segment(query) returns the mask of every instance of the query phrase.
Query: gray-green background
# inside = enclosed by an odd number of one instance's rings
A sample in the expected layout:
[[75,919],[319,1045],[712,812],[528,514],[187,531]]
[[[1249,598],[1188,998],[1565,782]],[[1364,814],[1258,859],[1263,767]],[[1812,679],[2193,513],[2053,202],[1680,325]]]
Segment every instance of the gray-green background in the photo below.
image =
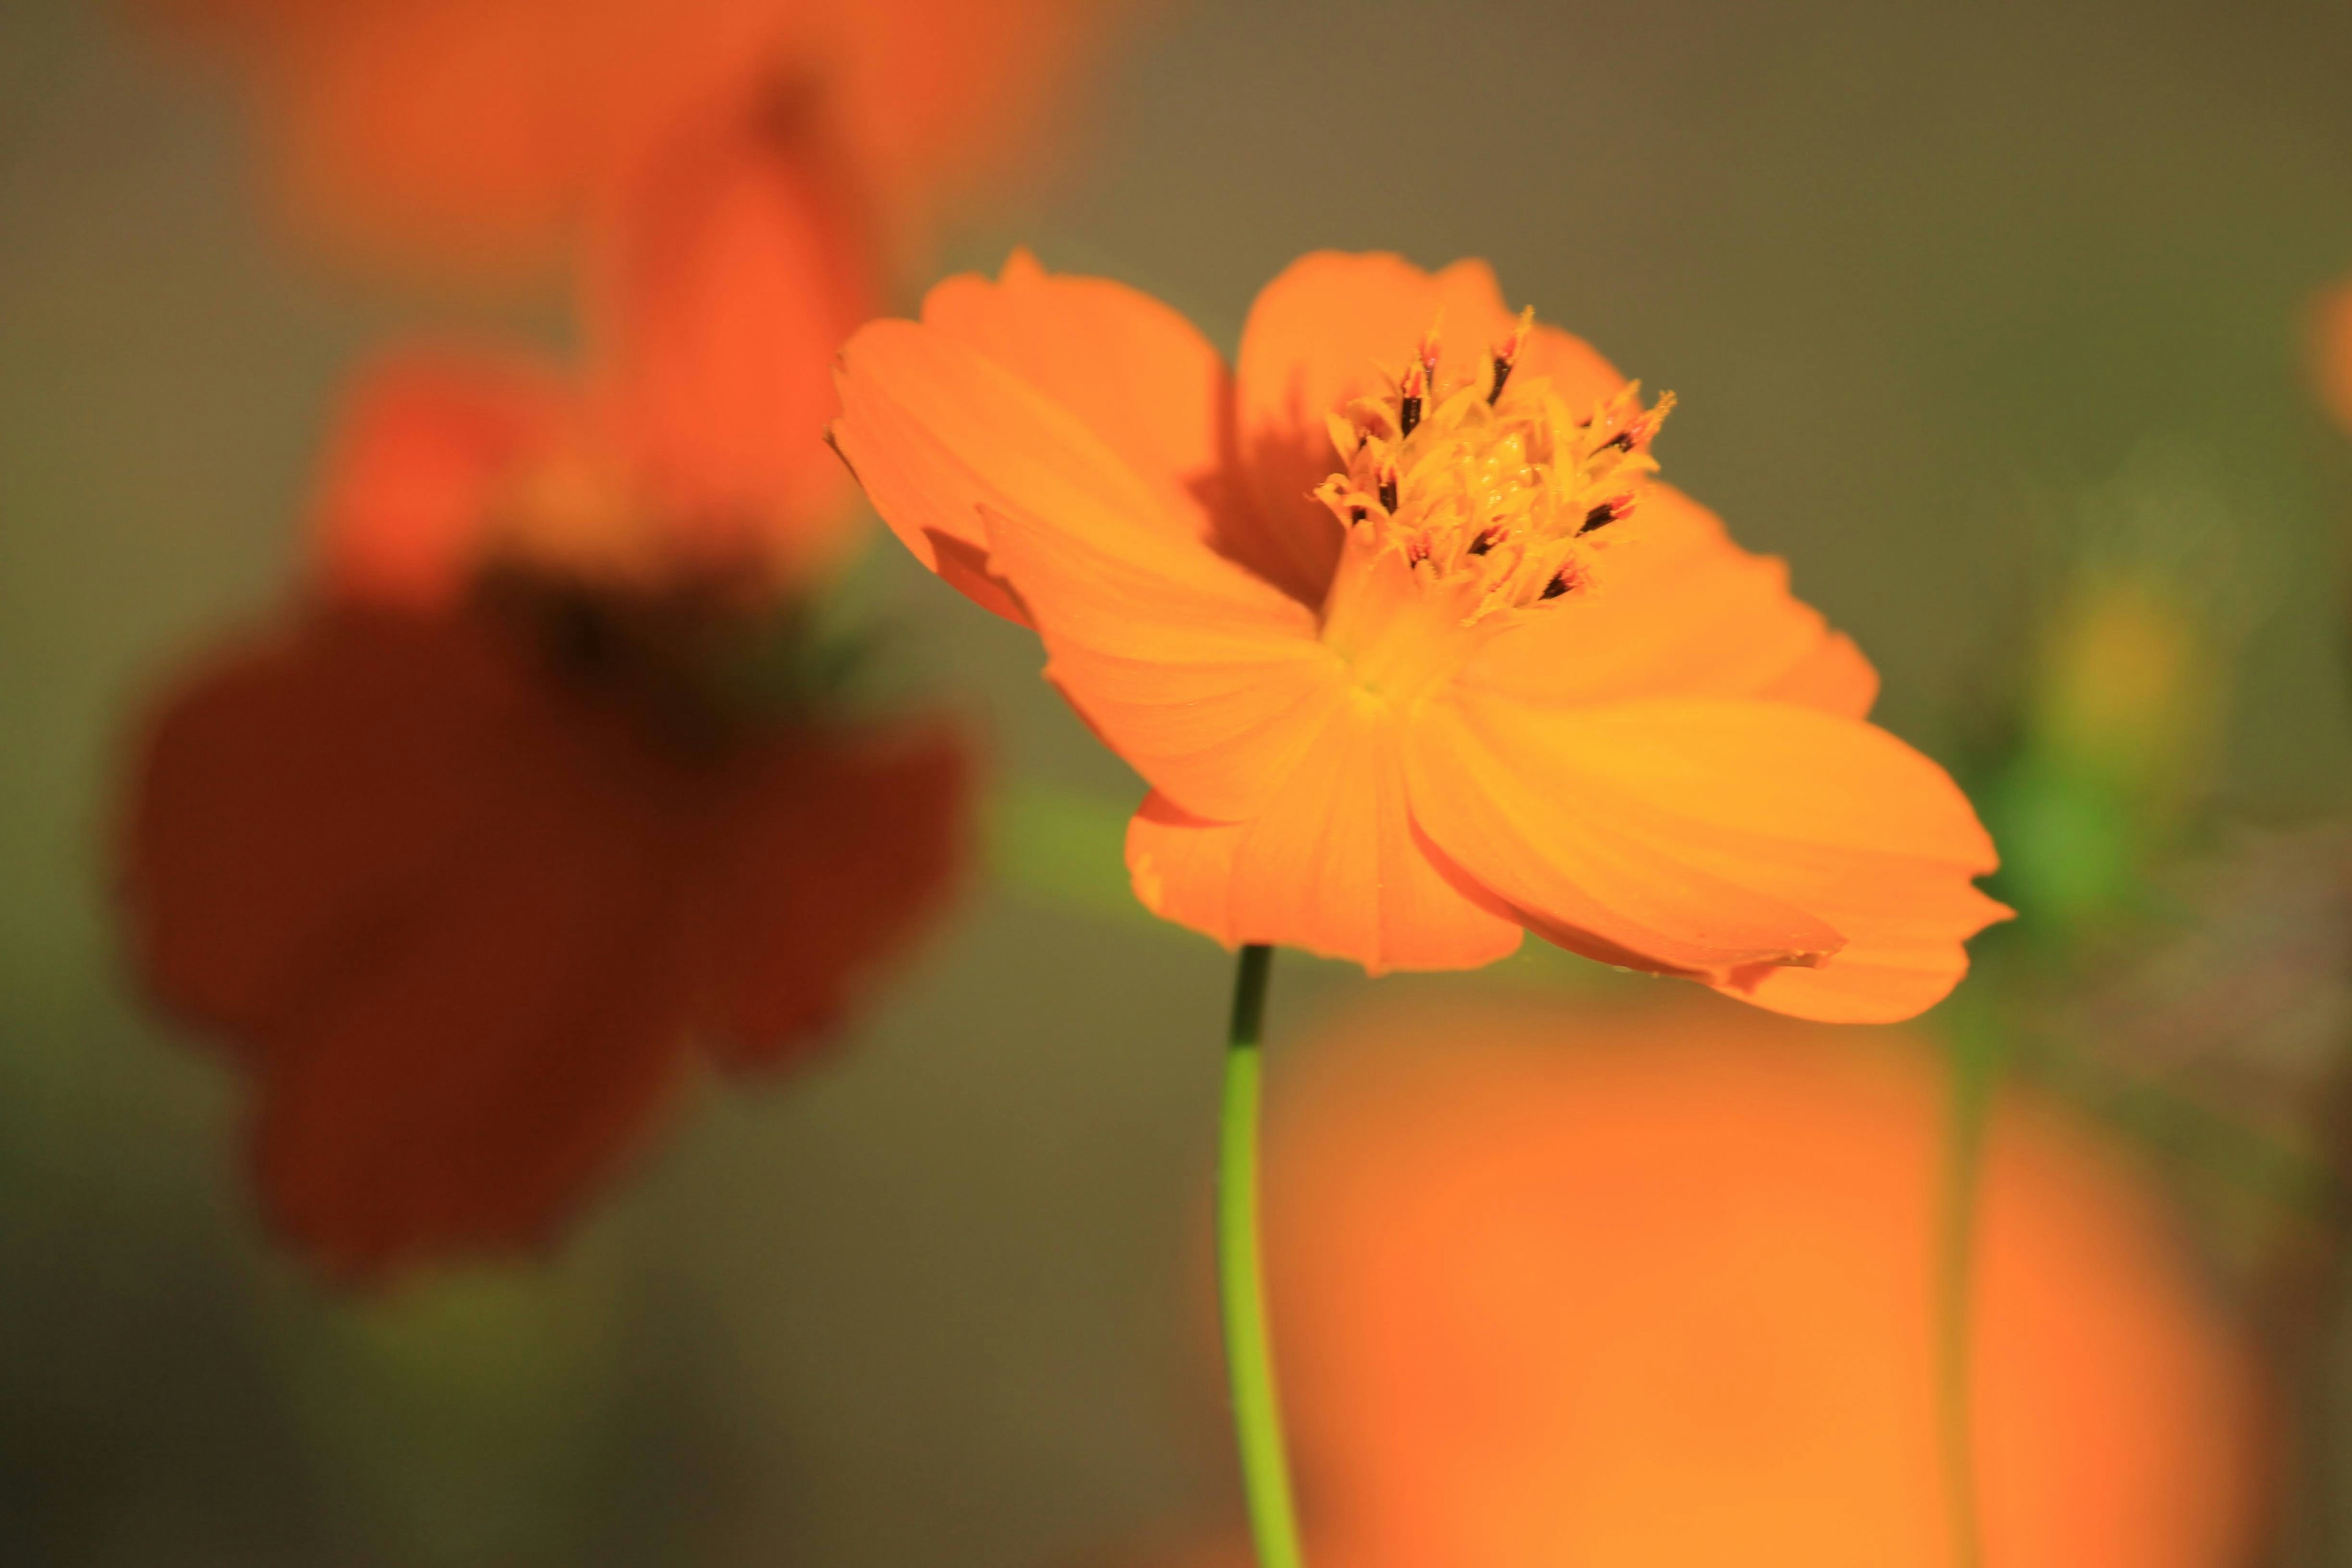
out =
[[[365,1313],[337,1308],[264,1245],[239,1183],[231,1074],[141,1009],[108,923],[106,840],[131,715],[181,656],[278,602],[329,395],[352,354],[425,309],[352,293],[278,244],[226,100],[92,6],[12,0],[0,12],[0,1559],[77,1564],[692,1563],[1041,1567],[1231,1509],[1202,1345],[1201,1211],[1226,962],[1210,944],[1017,877],[986,880],[827,1068],[772,1092],[710,1091],[547,1276],[467,1279]],[[2121,473],[2172,475],[2224,508],[2254,606],[2238,658],[2220,795],[2233,816],[2284,824],[2343,805],[2352,746],[2336,649],[2336,542],[2352,521],[2352,448],[2312,405],[2301,328],[2310,295],[2352,268],[2352,11],[2285,0],[2037,5],[1165,5],[1097,83],[1047,193],[949,239],[953,263],[992,266],[1012,242],[1161,293],[1230,346],[1254,289],[1300,250],[1327,246],[1491,258],[1507,290],[1683,401],[1666,454],[1672,478],[1716,507],[1876,658],[1889,724],[1948,755],[2021,634],[2038,536]],[[996,775],[1124,799],[1134,787],[1034,678],[1034,647],[886,552],[872,568],[908,681],[950,693],[988,731]],[[1275,1028],[1294,1033],[1364,982],[1299,963],[1278,982]],[[1544,984],[1524,963],[1488,978],[1405,985]]]

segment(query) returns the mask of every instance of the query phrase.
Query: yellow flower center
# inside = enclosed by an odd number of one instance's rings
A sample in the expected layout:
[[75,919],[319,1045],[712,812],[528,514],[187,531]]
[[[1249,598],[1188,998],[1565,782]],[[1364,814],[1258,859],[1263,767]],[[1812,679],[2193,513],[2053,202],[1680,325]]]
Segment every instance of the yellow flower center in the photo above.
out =
[[1382,395],[1356,399],[1328,417],[1340,467],[1315,491],[1347,530],[1346,548],[1323,607],[1324,637],[1355,666],[1360,680],[1375,690],[1402,691],[1444,677],[1476,638],[1520,614],[1549,609],[1590,590],[1595,556],[1617,538],[1656,467],[1649,447],[1675,399],[1644,409],[1635,383],[1587,409],[1572,409],[1545,378],[1513,374],[1532,328],[1531,310],[1486,357],[1484,375],[1441,385],[1436,327]]

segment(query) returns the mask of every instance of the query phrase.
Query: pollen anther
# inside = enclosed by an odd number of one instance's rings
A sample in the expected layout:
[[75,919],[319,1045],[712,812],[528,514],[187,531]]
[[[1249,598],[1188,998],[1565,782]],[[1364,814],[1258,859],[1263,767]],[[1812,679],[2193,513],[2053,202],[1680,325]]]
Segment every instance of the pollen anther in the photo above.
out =
[[1488,374],[1439,381],[1435,326],[1388,384],[1387,395],[1355,398],[1328,420],[1340,467],[1315,492],[1349,531],[1351,549],[1396,552],[1425,592],[1446,592],[1465,624],[1572,596],[1590,587],[1593,557],[1619,536],[1592,537],[1632,516],[1656,462],[1648,450],[1674,399],[1643,407],[1637,384],[1625,386],[1587,409],[1572,409],[1547,377],[1512,374],[1533,332],[1529,310],[1493,349]]
[[1532,332],[1534,321],[1533,307],[1526,307],[1522,311],[1509,335],[1492,350],[1493,366],[1486,399],[1489,405],[1499,401],[1511,374]]

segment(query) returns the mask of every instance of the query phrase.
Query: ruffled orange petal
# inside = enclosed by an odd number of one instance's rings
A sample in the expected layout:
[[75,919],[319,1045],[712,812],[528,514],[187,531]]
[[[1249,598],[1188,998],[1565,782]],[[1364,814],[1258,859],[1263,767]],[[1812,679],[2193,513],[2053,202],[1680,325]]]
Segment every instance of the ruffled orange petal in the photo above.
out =
[[1190,521],[1195,532],[1209,537],[1215,529],[1205,504],[1216,478],[1231,383],[1221,355],[1182,315],[1146,294],[1109,279],[1045,272],[1026,251],[1017,251],[994,280],[969,273],[935,285],[922,302],[922,323],[966,345],[1017,376],[1085,426],[1156,493],[1163,511]]
[[809,731],[747,758],[717,816],[724,823],[699,873],[688,911],[696,931],[689,943],[702,976],[698,1012],[710,1054],[728,1067],[771,1068],[819,1043],[877,966],[910,941],[950,896],[969,854],[971,759],[962,737],[948,730],[893,730],[866,732]]
[[415,608],[445,607],[464,594],[489,542],[500,506],[530,468],[580,447],[580,413],[571,386],[555,368],[524,357],[421,348],[387,357],[362,372],[352,385],[325,468],[314,524],[320,568],[331,590],[354,598]]
[[1049,657],[1045,673],[1115,752],[1187,811],[1216,821],[1238,821],[1257,814],[1349,696],[1345,667],[1318,638],[1312,613],[1187,534],[1136,529],[1116,516],[1073,504],[1052,520],[983,507],[991,565],[1027,606]]
[[809,113],[792,115],[756,105],[699,115],[630,179],[603,229],[587,316],[601,339],[600,384],[617,447],[632,459],[641,486],[679,554],[720,564],[761,563],[789,578],[804,577],[837,561],[854,532],[845,476],[823,442],[834,353],[872,310],[876,262],[865,212]]
[[1761,983],[1756,964],[1813,965],[1811,983],[1786,994],[1791,1009],[1853,1021],[1886,1021],[1920,1011],[1948,990],[1967,967],[1963,941],[2005,911],[1968,885],[1997,864],[1991,844],[1959,791],[1936,765],[1874,726],[1809,709],[1772,703],[1664,700],[1574,710],[1550,710],[1455,691],[1429,703],[1413,734],[1407,761],[1415,820],[1456,864],[1562,945],[1584,949],[1590,937],[1648,967],[1694,974],[1769,1008],[1781,1005],[1783,992]]
[[1078,417],[1013,374],[944,331],[901,319],[869,322],[844,347],[835,376],[840,412],[829,427],[830,438],[886,522],[918,557],[985,607],[1025,621],[1018,605],[983,574],[989,545],[980,507],[1053,518],[1083,515],[1136,531],[1189,539],[1195,533],[1184,516],[1169,510],[1163,489],[1140,477]]
[[[1318,605],[1337,558],[1340,533],[1329,511],[1309,494],[1337,466],[1327,419],[1350,398],[1371,392],[1412,355],[1423,334],[1443,317],[1441,379],[1480,374],[1487,353],[1514,325],[1486,262],[1464,259],[1432,275],[1394,255],[1314,252],[1291,264],[1259,293],[1245,324],[1235,376],[1238,459],[1246,468],[1265,540],[1260,554],[1281,564],[1269,574],[1303,602]],[[1622,379],[1595,351],[1566,333],[1544,327],[1537,332],[1517,374],[1550,376],[1572,405],[1598,399],[1622,385]]]
[[1359,697],[1339,706],[1255,817],[1241,823],[1203,822],[1156,794],[1147,799],[1128,829],[1127,858],[1137,896],[1152,912],[1231,945],[1278,943],[1363,964],[1367,971],[1474,969],[1514,952],[1522,938],[1518,923],[1470,897],[1457,873],[1440,865],[1410,819],[1396,721],[1373,700]]
[[1668,486],[1653,485],[1621,538],[1611,541],[1591,594],[1570,606],[1527,617],[1482,646],[1459,678],[1468,689],[1544,705],[1583,705],[1658,697],[1768,698],[1859,718],[1876,695],[1876,674],[1853,645],[1787,590],[1787,566],[1779,559],[1750,554],[1734,543],[1714,514]]
[[515,693],[502,668],[470,644],[408,616],[345,612],[222,654],[165,699],[140,750],[122,850],[126,911],[143,976],[165,1005],[248,1049],[259,1030],[280,1024],[383,909],[414,899],[439,879],[476,809],[464,772],[449,764],[511,711]]
[[1958,878],[1948,862],[1889,856],[1874,860],[1865,876],[1857,876],[1848,858],[1835,851],[1783,856],[1774,863],[1783,889],[1827,919],[1849,940],[1846,947],[1817,969],[1763,965],[1737,971],[1716,984],[1723,992],[1779,1013],[1831,1023],[1887,1023],[1910,1018],[1940,1002],[1965,974],[1968,960],[1960,943],[1984,927],[2011,918],[2012,911]]

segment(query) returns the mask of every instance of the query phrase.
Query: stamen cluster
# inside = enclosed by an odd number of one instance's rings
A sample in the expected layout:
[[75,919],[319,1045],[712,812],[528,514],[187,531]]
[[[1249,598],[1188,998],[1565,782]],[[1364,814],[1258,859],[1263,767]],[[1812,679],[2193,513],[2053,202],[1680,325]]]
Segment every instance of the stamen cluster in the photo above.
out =
[[1443,586],[1467,600],[1467,620],[1562,599],[1590,585],[1592,552],[1609,542],[1598,534],[1632,515],[1656,465],[1649,447],[1675,401],[1670,393],[1645,409],[1634,382],[1578,417],[1546,378],[1513,375],[1533,327],[1532,310],[1486,356],[1486,374],[1440,384],[1438,328],[1433,326],[1384,395],[1358,398],[1329,416],[1331,437],[1343,466],[1315,491],[1348,530],[1352,546],[1401,554],[1418,583]]

